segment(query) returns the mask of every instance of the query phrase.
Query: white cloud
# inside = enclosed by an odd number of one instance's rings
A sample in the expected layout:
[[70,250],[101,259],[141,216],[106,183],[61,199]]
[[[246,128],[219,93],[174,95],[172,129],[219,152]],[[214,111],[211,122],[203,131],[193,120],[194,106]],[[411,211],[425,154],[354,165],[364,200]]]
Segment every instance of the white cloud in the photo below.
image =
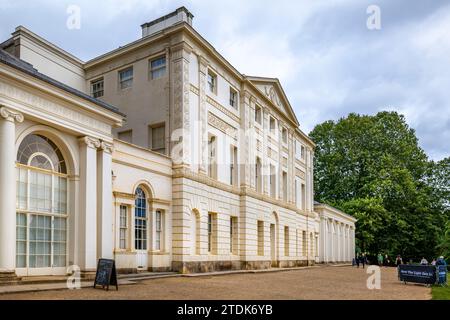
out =
[[[300,121],[302,129],[307,132],[320,122],[345,116],[350,112],[373,113],[387,109],[404,113],[410,125],[416,129],[421,144],[432,158],[439,159],[450,155],[450,89],[450,65],[447,60],[450,54],[450,6],[438,1],[426,5],[421,2],[378,0],[382,16],[382,30],[369,32],[366,28],[366,6],[372,4],[369,0],[299,1],[245,1],[237,0],[223,1],[139,0],[117,1],[66,0],[62,1],[41,0],[32,2],[21,0],[12,1],[0,0],[1,36],[5,38],[18,24],[23,24],[81,58],[88,59],[138,38],[141,23],[154,19],[184,4],[195,16],[194,26],[221,54],[243,73],[251,75],[275,77],[280,79]],[[65,30],[65,7],[69,4],[78,4],[82,9],[82,28],[79,33]]]

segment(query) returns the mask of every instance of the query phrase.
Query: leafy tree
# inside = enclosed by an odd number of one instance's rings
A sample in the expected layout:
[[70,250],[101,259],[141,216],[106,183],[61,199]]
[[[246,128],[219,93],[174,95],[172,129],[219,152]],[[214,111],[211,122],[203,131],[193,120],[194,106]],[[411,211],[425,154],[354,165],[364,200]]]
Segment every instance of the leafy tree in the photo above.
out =
[[372,253],[383,252],[393,255],[400,254],[408,257],[419,258],[423,256],[436,256],[445,223],[449,220],[449,162],[448,158],[436,163],[428,160],[426,154],[418,145],[418,140],[413,129],[408,126],[403,116],[395,112],[380,112],[374,116],[360,115],[352,113],[336,122],[328,121],[316,126],[310,135],[316,144],[314,163],[315,194],[318,201],[333,205],[358,218],[356,235],[359,247]]

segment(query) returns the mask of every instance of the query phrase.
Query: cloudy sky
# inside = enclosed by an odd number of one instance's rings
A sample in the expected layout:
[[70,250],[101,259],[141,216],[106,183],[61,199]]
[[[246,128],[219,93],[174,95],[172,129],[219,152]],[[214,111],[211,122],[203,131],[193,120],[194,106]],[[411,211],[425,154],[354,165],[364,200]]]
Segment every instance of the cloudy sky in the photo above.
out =
[[[421,145],[432,159],[439,160],[450,155],[450,1],[398,0],[336,0],[292,1],[238,0],[234,1],[122,0],[113,1],[66,0],[0,0],[0,40],[7,39],[16,26],[23,25],[83,60],[87,60],[139,38],[141,25],[184,5],[194,14],[194,27],[236,67],[244,74],[279,78],[300,121],[302,130],[308,132],[318,123],[331,119],[336,120],[351,112],[373,114],[381,110],[395,110],[405,115],[408,122],[416,131]],[[68,6],[73,4],[81,7],[81,29],[69,30],[66,26]],[[370,15],[366,11],[369,5],[378,5],[381,15],[381,30],[368,30],[366,22]]]

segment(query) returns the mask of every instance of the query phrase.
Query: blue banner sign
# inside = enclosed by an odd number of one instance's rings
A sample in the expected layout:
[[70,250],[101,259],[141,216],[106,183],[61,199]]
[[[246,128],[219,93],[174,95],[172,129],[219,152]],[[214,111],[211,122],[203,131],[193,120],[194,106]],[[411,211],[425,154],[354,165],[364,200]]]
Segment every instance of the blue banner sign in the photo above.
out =
[[432,284],[436,283],[436,266],[409,265],[398,265],[398,274],[400,281],[417,283],[428,284]]

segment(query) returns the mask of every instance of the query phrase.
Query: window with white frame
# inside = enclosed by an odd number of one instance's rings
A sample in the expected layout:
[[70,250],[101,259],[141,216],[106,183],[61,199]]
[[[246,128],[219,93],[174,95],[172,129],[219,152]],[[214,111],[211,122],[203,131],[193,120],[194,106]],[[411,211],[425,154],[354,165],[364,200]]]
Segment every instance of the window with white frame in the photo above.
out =
[[264,254],[264,221],[259,221],[261,220],[257,221],[257,232],[258,240],[257,249],[257,253],[259,256],[263,256]]
[[133,67],[130,67],[123,70],[119,71],[119,85],[120,89],[124,89],[129,88],[132,86],[133,80]]
[[301,208],[302,210],[306,210],[306,191],[305,184],[302,183],[301,186]]
[[142,187],[137,187],[135,194],[135,224],[134,228],[135,234],[135,250],[147,250],[147,197]]
[[46,268],[65,267],[67,263],[67,245],[68,191],[66,163],[60,150],[51,140],[44,136],[36,134],[31,134],[26,137],[19,146],[17,157],[16,231],[16,268]]
[[94,98],[98,98],[103,96],[104,94],[104,82],[103,78],[96,80],[91,82],[91,94]]
[[284,171],[282,173],[282,199],[285,201],[287,201],[287,192],[288,187],[287,180],[288,180],[287,176],[287,172],[285,171]]
[[307,254],[307,238],[306,231],[302,231],[302,252],[303,256],[306,256]]
[[208,213],[208,253],[212,254],[216,254],[217,236],[217,229],[216,231],[217,225],[216,227],[217,220],[216,222],[217,217],[215,213]]
[[285,145],[287,142],[287,129],[283,127],[282,130],[282,141]]
[[231,106],[236,109],[237,109],[238,103],[238,95],[237,91],[230,87],[230,106]]
[[163,215],[161,210],[157,210],[155,214],[155,250],[161,250],[162,248],[162,235],[163,219]]
[[230,217],[230,253],[237,255],[238,243],[238,231],[237,233],[238,227],[238,222],[237,217]]
[[262,165],[261,161],[259,157],[256,157],[255,170],[255,183],[256,191],[258,192],[262,192]]
[[236,186],[238,182],[238,167],[237,162],[238,164],[237,155],[237,147],[233,146],[231,146],[230,155],[230,184]]
[[289,249],[290,244],[289,239],[289,228],[290,227],[286,226],[284,228],[284,242],[285,256],[289,256],[290,250]]
[[262,123],[262,108],[260,106],[256,105],[255,108],[255,122],[261,125]]
[[157,58],[150,61],[150,75],[151,79],[155,79],[162,78],[166,73],[166,58],[167,57],[164,56]]
[[217,76],[210,70],[208,70],[207,81],[209,92],[216,94],[217,94]]
[[276,197],[276,170],[274,165],[270,165],[270,176],[269,180],[270,194],[271,197]]
[[128,227],[128,209],[126,205],[120,205],[120,221],[119,242],[119,248],[122,249],[127,249]]
[[208,147],[208,161],[209,159],[208,166],[208,174],[211,178],[216,179],[217,179],[217,144],[216,137],[212,135],[209,136]]
[[275,135],[276,129],[276,123],[275,119],[276,118],[270,117],[269,123],[270,133],[273,135]]

